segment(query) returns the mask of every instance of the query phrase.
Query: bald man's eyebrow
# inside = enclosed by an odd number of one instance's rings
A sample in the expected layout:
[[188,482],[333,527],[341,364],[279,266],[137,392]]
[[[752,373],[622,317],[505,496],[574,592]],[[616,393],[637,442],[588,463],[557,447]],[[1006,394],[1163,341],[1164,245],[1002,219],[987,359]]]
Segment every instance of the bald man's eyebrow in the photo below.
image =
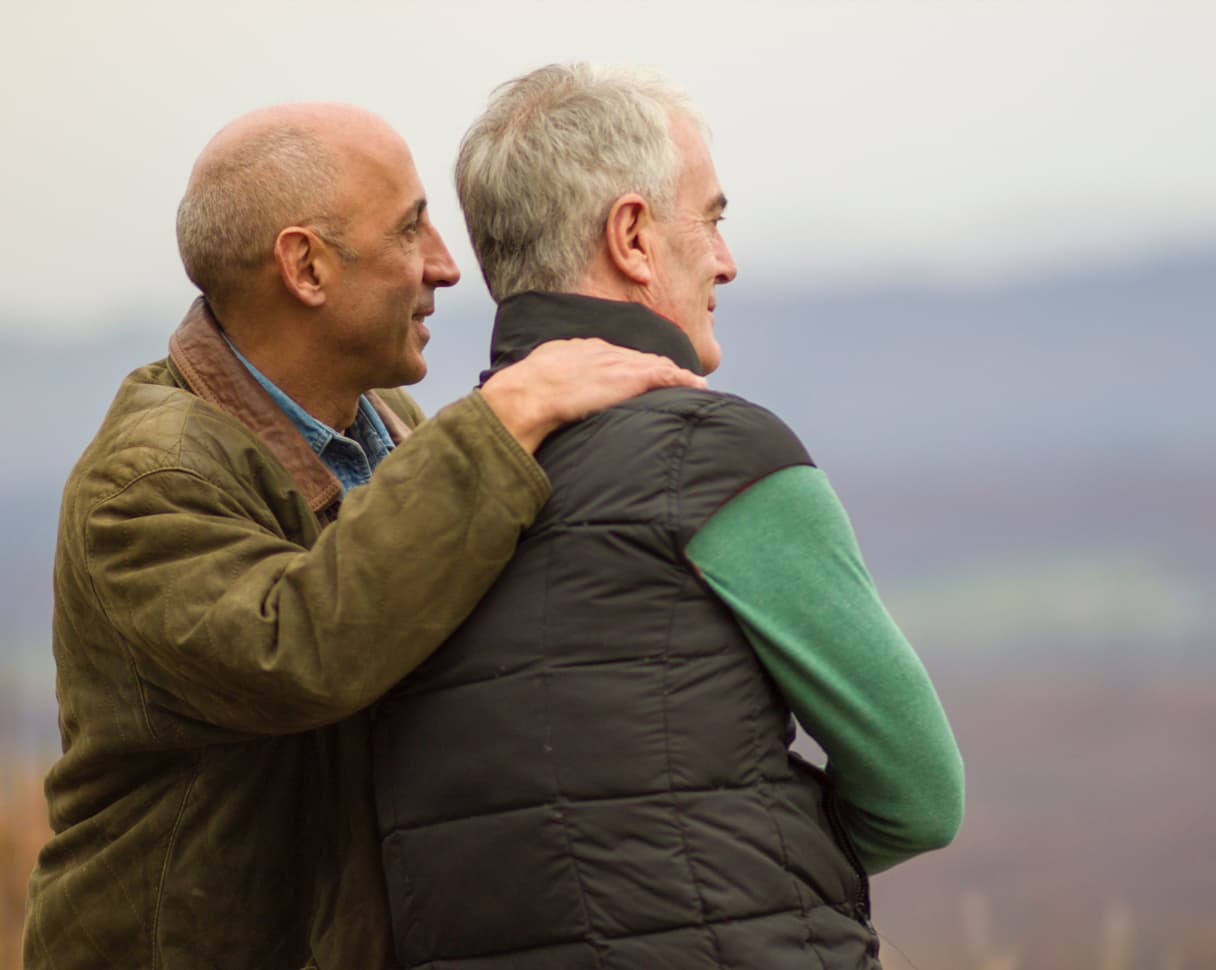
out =
[[404,232],[416,229],[427,206],[427,200],[423,198],[415,203],[398,224],[398,232]]
[[724,194],[720,193],[709,203],[706,209],[706,213],[711,216],[721,215],[727,207],[728,201]]

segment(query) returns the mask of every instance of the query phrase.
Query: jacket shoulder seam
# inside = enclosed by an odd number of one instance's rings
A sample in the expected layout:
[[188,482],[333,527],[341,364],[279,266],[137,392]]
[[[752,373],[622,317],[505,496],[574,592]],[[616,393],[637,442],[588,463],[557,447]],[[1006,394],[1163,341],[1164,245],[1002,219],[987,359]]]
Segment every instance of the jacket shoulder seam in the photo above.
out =
[[[91,520],[97,511],[143,480],[156,475],[172,472],[183,474],[214,485],[218,484],[194,470],[171,464],[142,471],[105,496],[92,503],[83,517],[81,527],[84,552],[84,570],[93,602],[111,628],[118,629],[113,616],[96,585],[93,561],[93,550],[91,538]],[[142,720],[150,738],[159,740],[160,736],[152,722],[145,681],[135,653],[126,637],[119,637],[120,644],[131,670],[139,696]]]

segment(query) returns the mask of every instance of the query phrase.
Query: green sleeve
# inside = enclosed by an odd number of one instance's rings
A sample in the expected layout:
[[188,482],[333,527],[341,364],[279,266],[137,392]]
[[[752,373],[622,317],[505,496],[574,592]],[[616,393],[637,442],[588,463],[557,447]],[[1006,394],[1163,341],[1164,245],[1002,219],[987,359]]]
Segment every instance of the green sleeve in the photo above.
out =
[[701,528],[687,546],[686,555],[716,594],[730,607],[760,659],[778,685],[799,722],[826,752],[845,827],[867,872],[876,873],[952,840],[961,823],[963,807],[963,765],[946,716],[922,663],[884,607],[863,562],[848,517],[822,471],[810,466],[798,466],[775,472],[730,501]]

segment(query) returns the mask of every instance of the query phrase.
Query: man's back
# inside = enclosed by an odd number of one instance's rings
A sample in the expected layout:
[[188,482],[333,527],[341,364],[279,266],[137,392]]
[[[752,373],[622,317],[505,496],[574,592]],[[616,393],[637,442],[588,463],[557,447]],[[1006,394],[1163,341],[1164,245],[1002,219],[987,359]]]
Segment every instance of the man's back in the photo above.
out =
[[874,967],[865,881],[836,832],[825,779],[788,752],[788,711],[735,621],[683,557],[683,547],[705,521],[740,490],[780,468],[810,462],[800,444],[774,416],[736,398],[702,392],[662,391],[643,396],[557,434],[537,453],[553,484],[552,498],[522,540],[515,559],[464,626],[380,708],[375,759],[380,819],[398,955],[407,966],[546,967],[803,967],[815,952],[826,967]]

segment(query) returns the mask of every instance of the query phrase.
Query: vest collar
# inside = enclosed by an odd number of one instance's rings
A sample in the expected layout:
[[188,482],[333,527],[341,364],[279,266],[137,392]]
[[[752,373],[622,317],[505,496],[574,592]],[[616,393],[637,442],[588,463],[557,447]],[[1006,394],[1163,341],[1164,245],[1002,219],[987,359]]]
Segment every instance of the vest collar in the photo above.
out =
[[[227,412],[259,436],[292,477],[310,508],[319,514],[342,497],[342,486],[275,401],[233,353],[223,335],[219,324],[204,299],[195,299],[170,341],[169,363],[183,384],[199,397]],[[370,390],[367,395],[396,444],[409,434],[408,426]]]
[[576,294],[531,291],[514,295],[501,302],[497,310],[491,342],[491,368],[480,375],[483,383],[495,372],[521,359],[540,344],[553,339],[595,337],[616,345],[668,357],[681,367],[700,374],[701,368],[695,350],[685,334],[674,323],[637,303],[605,300]]

